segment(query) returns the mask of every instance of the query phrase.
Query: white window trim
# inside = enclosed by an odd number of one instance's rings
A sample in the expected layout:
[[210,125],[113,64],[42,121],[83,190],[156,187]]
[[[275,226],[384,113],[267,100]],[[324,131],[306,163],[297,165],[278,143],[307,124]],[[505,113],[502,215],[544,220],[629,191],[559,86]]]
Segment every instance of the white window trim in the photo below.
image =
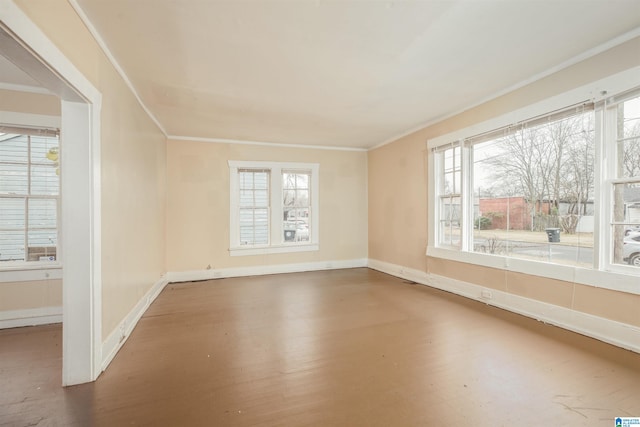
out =
[[[23,261],[13,261],[0,263],[0,283],[12,282],[33,281],[61,278],[61,273],[63,262],[61,234],[62,236],[61,205],[60,201],[62,196],[62,184],[61,182],[58,194],[54,196],[48,196],[45,198],[54,198],[57,200],[58,218],[57,230],[58,236],[58,241],[55,261],[45,261],[33,262]],[[60,129],[61,125],[61,116],[56,116],[7,111],[0,111],[0,123],[8,126],[27,127],[54,129]]]
[[32,267],[21,264],[19,267],[3,269],[0,273],[0,283],[26,282],[48,280],[62,279],[62,266],[59,264],[54,264],[40,265]]
[[[263,255],[268,254],[319,251],[319,164],[313,163],[278,162],[256,161],[235,161],[228,161],[230,176],[230,227],[229,234],[230,242],[229,251],[231,256]],[[239,219],[237,214],[239,207],[239,188],[238,173],[239,169],[270,169],[270,211],[269,238],[270,244],[246,246],[239,244]],[[282,170],[304,170],[311,171],[311,217],[309,243],[294,242],[286,242],[280,241],[283,237],[282,190]],[[278,239],[273,238],[278,235]]]
[[[621,265],[611,263],[611,238],[609,225],[611,221],[611,182],[614,171],[610,164],[612,160],[611,150],[603,137],[596,145],[596,155],[600,160],[596,166],[601,173],[602,179],[596,181],[596,196],[598,206],[595,212],[595,224],[599,225],[594,231],[594,268],[577,267],[474,252],[438,246],[438,230],[439,216],[437,198],[437,189],[439,179],[438,168],[434,159],[433,149],[514,123],[545,114],[587,100],[596,103],[596,133],[602,133],[602,122],[611,119],[604,107],[604,101],[613,95],[623,92],[640,85],[640,66],[625,71],[478,124],[427,141],[429,179],[427,188],[428,196],[428,238],[426,255],[428,256],[565,281],[640,295],[639,274],[637,267]],[[471,160],[468,154],[463,152],[463,164]]]

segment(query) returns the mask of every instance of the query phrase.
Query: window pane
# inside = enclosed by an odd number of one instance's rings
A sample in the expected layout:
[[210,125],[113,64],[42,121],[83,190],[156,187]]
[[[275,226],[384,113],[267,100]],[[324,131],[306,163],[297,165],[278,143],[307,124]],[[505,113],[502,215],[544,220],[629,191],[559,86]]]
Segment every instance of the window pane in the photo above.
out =
[[296,180],[296,184],[297,188],[308,189],[309,187],[309,180],[310,174],[297,174]]
[[40,228],[55,229],[57,222],[57,200],[53,199],[35,199],[31,198],[28,203],[29,223],[29,229],[36,229]]
[[283,238],[285,242],[300,242],[309,240],[310,192],[309,188],[310,178],[310,173],[306,172],[290,172],[282,172],[283,186]]
[[42,195],[57,195],[59,191],[59,178],[57,168],[51,165],[52,166],[31,165],[31,194]]
[[240,209],[240,245],[247,245],[268,244],[268,209]]
[[614,258],[618,264],[620,262],[636,267],[640,267],[640,232],[628,232],[623,241],[623,244],[621,248],[617,247],[614,250]]
[[4,198],[0,198],[0,261],[9,261],[24,260],[25,218],[25,199]]
[[623,224],[613,226],[612,230],[613,242],[613,262],[617,264],[626,264],[639,265],[638,260],[635,256],[637,245],[635,238],[640,235],[640,181],[636,182],[619,184],[614,184],[614,221]]
[[[38,261],[42,259],[55,260],[57,240],[57,213],[58,199],[43,199],[28,197],[32,195],[59,195],[58,138],[21,135],[9,137],[0,137],[0,194],[23,194],[24,198],[0,198],[0,260],[17,260]],[[25,238],[28,244],[25,250]]]
[[296,174],[283,172],[285,173],[282,174],[283,178],[283,189],[295,189],[296,187],[296,182],[295,178]]
[[440,222],[440,232],[441,240],[440,245],[460,247],[460,227],[452,223]]
[[241,207],[248,207],[253,206],[254,199],[253,197],[254,195],[253,190],[245,190],[241,189],[240,192],[240,197],[239,202]]
[[26,135],[5,135],[0,138],[0,162],[17,162],[26,164],[28,160],[27,152],[28,138]]
[[439,235],[441,236],[440,244],[445,245],[460,246],[460,235],[461,201],[461,197],[442,197],[440,200],[440,231]]
[[26,164],[21,165],[19,164],[8,164],[0,162],[0,194],[28,194],[28,179],[27,175],[28,167]]
[[263,171],[261,172],[254,172],[254,188],[257,189],[268,189],[269,187],[269,172]]
[[269,205],[269,194],[268,190],[255,190],[255,200],[254,204],[255,206],[264,207],[268,207]]
[[24,237],[25,239],[24,231],[15,231],[0,229],[0,261],[24,261]]
[[618,170],[619,168],[618,176],[624,178],[640,176],[640,97],[621,103],[618,107],[618,142],[619,146],[618,155]]
[[57,234],[56,229],[38,229],[36,230],[29,230],[28,235],[28,252],[27,261],[55,261],[56,259]]
[[269,172],[262,170],[241,170],[239,173],[240,182],[239,199],[240,210],[239,211],[239,219],[240,245],[256,245],[269,244]]
[[443,154],[443,163],[442,186],[441,190],[442,194],[458,194],[461,190],[461,149],[458,147],[445,150]]
[[31,162],[39,164],[51,164],[58,161],[58,149],[59,143],[58,138],[52,137],[30,136],[31,146]]
[[309,190],[296,190],[296,196],[294,205],[298,207],[302,207],[310,205],[309,204]]
[[296,191],[293,189],[286,189],[284,190],[283,191],[283,206],[294,206],[296,201]]
[[4,198],[0,197],[0,229],[5,230],[24,230],[25,226],[25,199],[17,198]]
[[528,127],[522,127],[516,131],[473,145],[473,196],[474,204],[473,245],[474,251],[565,264],[585,266],[593,266],[594,190],[595,175],[594,114],[590,111]]
[[459,150],[456,146],[456,148],[451,148],[444,151],[444,172],[449,173],[459,168],[460,164],[459,155]]

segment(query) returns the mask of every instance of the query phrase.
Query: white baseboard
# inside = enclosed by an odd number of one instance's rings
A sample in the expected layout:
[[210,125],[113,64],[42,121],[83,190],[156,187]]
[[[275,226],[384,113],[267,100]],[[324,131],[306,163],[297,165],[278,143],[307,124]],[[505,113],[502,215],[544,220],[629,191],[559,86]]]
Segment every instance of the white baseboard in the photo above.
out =
[[107,338],[103,341],[102,348],[102,371],[104,371],[128,338],[142,316],[164,288],[169,283],[166,277],[163,277],[153,285],[149,291],[140,299],[136,305]]
[[[361,267],[368,267],[391,275],[453,293],[579,333],[614,345],[640,353],[640,328],[603,318],[504,292],[490,289],[491,298],[482,298],[485,287],[432,274],[402,266],[372,259],[355,259],[348,260],[246,267],[176,272],[170,272],[154,285],[103,343],[102,348],[103,359],[102,370],[106,369],[133,330],[139,320],[151,304],[168,283],[237,277]],[[9,320],[5,312],[0,314],[0,327]],[[57,307],[59,311],[58,317],[61,322],[61,308]],[[38,317],[45,318],[42,312]]]
[[368,267],[391,275],[469,298],[516,313],[596,339],[629,350],[640,353],[640,328],[634,326],[570,309],[542,302],[505,292],[487,288],[474,284],[453,279],[377,260],[369,259]]
[[51,324],[62,322],[62,306],[56,306],[54,307],[46,307],[31,309],[4,311],[0,311],[0,329]]
[[367,267],[367,259],[361,259],[313,262],[307,263],[285,264],[230,268],[205,270],[198,270],[178,272],[171,272],[167,273],[167,278],[170,283],[181,282],[226,278],[262,275],[301,272],[362,267]]

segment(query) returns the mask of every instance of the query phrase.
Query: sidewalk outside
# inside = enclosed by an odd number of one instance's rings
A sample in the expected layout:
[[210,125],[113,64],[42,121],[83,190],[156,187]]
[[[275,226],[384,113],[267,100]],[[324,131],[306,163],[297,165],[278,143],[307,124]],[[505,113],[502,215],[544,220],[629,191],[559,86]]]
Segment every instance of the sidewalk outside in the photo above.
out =
[[[474,238],[497,238],[501,240],[519,241],[523,242],[540,243],[548,243],[548,238],[546,232],[542,231],[512,230],[507,230],[494,229],[490,230],[473,230]],[[555,244],[593,248],[593,233],[582,233],[568,234],[560,232],[560,243]]]

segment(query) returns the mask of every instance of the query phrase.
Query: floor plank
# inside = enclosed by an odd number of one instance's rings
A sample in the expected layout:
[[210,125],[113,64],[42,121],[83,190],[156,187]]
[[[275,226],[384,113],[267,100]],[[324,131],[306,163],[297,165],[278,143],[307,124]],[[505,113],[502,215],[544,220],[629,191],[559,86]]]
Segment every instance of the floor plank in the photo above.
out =
[[448,293],[413,284],[369,269],[352,269],[197,282],[169,285],[147,311],[117,357],[95,383],[66,388],[61,388],[61,325],[0,330],[0,426],[430,426],[453,425],[496,426],[612,426],[614,416],[640,416],[640,355],[610,345]]

